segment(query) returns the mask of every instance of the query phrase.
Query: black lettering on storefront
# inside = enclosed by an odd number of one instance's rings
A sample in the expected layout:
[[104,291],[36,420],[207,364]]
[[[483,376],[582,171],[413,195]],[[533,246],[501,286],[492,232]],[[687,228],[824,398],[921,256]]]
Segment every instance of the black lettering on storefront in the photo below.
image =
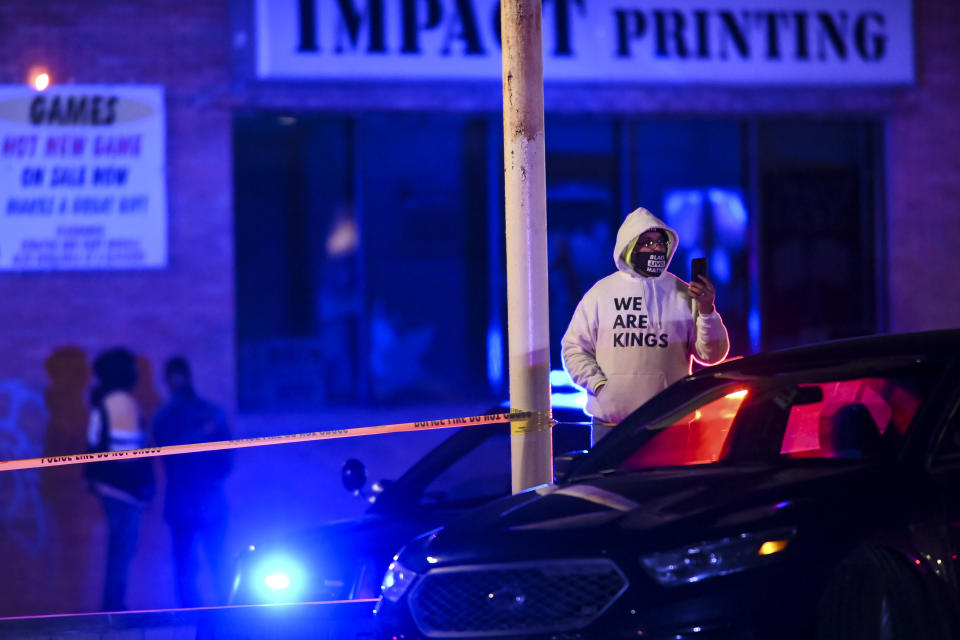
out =
[[658,57],[671,57],[672,50],[672,56],[683,59],[688,56],[686,43],[684,38],[685,26],[685,17],[679,10],[654,10],[654,16],[656,39],[656,46],[655,50]]
[[636,10],[630,10],[618,9],[614,11],[616,21],[617,41],[616,55],[619,57],[630,57],[631,53],[629,45],[629,41],[633,39],[639,39],[644,36],[646,29],[646,18],[642,11]]
[[[854,42],[857,50],[863,59],[872,61],[884,58],[886,53],[886,38],[883,32],[885,22],[883,14],[875,12],[865,12],[856,21]],[[870,22],[874,23],[880,28],[877,30],[870,30]]]
[[[341,53],[348,49],[355,50],[359,47],[360,32],[365,16],[369,26],[369,36],[368,53],[382,53],[386,52],[383,0],[368,0],[366,17],[350,0],[336,0],[342,22],[338,23],[337,40],[334,49],[335,53]],[[344,28],[349,42],[347,48],[343,44]]]
[[316,21],[315,0],[299,0],[298,5],[299,35],[299,42],[297,50],[303,52],[314,52],[318,51],[318,47],[316,29]]
[[[402,0],[402,40],[401,53],[420,54],[419,33],[421,29],[433,29],[439,25],[442,17],[442,9],[439,0]],[[421,22],[418,7],[420,3],[426,3],[427,7],[426,19]]]
[[799,60],[809,60],[808,31],[807,14],[803,12],[796,12],[792,15],[794,16],[796,50],[795,57]]
[[789,20],[789,16],[782,12],[758,12],[758,19],[762,21],[766,34],[766,58],[772,60],[777,60],[781,59],[780,41],[780,24],[785,20]]
[[[640,47],[661,60],[736,61],[881,60],[888,56],[887,17],[880,11],[742,9],[734,5],[723,8],[676,8],[634,3],[610,8],[614,39],[611,54],[620,60],[638,54]],[[500,5],[478,5],[472,0],[321,0],[297,0],[297,51],[318,54],[325,43],[333,53],[360,52],[377,54],[388,53],[388,32],[400,39],[391,49],[405,55],[484,56],[501,45]],[[30,117],[34,123],[109,124],[112,106],[94,95],[56,102],[40,96],[31,106]],[[587,18],[586,0],[545,0],[547,16],[554,24],[543,26],[553,37],[551,56],[569,58],[577,55],[575,36],[589,37],[577,32],[575,21]],[[424,43],[439,41],[439,51],[424,51]],[[398,17],[400,24],[387,24],[388,15]],[[489,16],[476,12],[481,8],[491,7]],[[425,37],[431,30],[437,37]]]
[[827,59],[827,51],[826,42],[829,42],[835,54],[842,60],[847,60],[847,47],[844,34],[847,34],[847,12],[840,12],[838,18],[827,12],[817,12],[817,21],[821,27],[818,40],[818,54],[821,60]]
[[554,56],[572,56],[573,52],[571,40],[570,11],[570,4],[577,4],[583,12],[584,8],[584,0],[553,0],[555,7],[554,25],[555,39],[555,43]]
[[699,10],[694,12],[697,35],[697,57],[701,59],[709,59],[710,55],[709,40],[708,19],[709,15],[707,11]]
[[485,52],[481,42],[479,31],[471,0],[455,0],[456,15],[448,21],[448,27],[443,47],[441,51],[442,55],[451,55],[451,42],[456,39],[462,39],[465,44],[464,53],[472,55],[483,55]]
[[[720,23],[722,27],[721,33],[720,58],[725,59],[729,57],[727,46],[729,42],[732,42],[742,58],[749,58],[749,47],[745,32],[744,24],[738,21],[732,12],[728,11],[719,11]],[[744,23],[746,17],[744,14]]]
[[876,11],[865,11],[860,13],[819,11],[736,10],[730,9],[684,11],[676,9],[656,9],[648,11],[622,7],[612,9],[616,42],[613,54],[620,58],[630,58],[634,53],[633,48],[649,35],[653,54],[659,58],[680,60],[695,57],[700,60],[755,59],[764,58],[771,61],[791,60],[829,59],[848,60],[853,57],[868,61],[883,59],[888,54],[885,15]]
[[116,119],[116,106],[119,98],[112,96],[71,96],[55,95],[51,96],[41,95],[36,97],[31,101],[29,113],[30,122],[35,125],[63,125],[68,126],[83,125],[106,126],[114,123]]

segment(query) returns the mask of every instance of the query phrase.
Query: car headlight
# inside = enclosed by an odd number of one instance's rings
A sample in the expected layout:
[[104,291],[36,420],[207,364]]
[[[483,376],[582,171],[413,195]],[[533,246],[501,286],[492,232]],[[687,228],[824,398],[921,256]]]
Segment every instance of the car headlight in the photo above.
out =
[[697,582],[708,578],[726,575],[764,565],[773,560],[788,546],[797,532],[793,529],[780,529],[765,532],[743,533],[738,536],[703,542],[678,549],[641,555],[640,562],[649,575],[663,585],[668,586]]
[[301,565],[291,558],[283,556],[271,556],[259,562],[252,574],[253,586],[260,600],[266,602],[285,602],[296,601],[305,591],[306,575]]
[[381,584],[381,592],[383,597],[393,602],[397,602],[404,594],[417,577],[416,573],[403,566],[398,560],[394,559],[388,567]]

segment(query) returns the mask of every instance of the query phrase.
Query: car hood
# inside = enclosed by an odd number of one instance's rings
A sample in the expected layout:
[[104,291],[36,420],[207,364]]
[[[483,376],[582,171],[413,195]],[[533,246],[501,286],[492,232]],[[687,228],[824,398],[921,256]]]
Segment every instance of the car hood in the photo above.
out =
[[[451,523],[436,534],[411,546],[411,556],[431,557],[430,564],[468,562],[491,558],[507,560],[512,553],[527,559],[559,553],[588,553],[629,543],[632,548],[641,543],[652,550],[768,526],[795,525],[816,511],[818,518],[830,513],[849,519],[857,518],[872,503],[866,496],[885,495],[891,476],[887,467],[852,464],[830,466],[733,468],[716,465],[624,473],[540,487],[487,505]],[[418,565],[417,557],[411,557],[407,561]]]
[[335,521],[313,527],[303,528],[261,541],[256,545],[259,550],[309,550],[312,554],[321,555],[348,556],[355,554],[382,554],[381,549],[389,549],[391,555],[409,537],[436,526],[435,518],[397,518],[374,514],[367,514],[359,518]]

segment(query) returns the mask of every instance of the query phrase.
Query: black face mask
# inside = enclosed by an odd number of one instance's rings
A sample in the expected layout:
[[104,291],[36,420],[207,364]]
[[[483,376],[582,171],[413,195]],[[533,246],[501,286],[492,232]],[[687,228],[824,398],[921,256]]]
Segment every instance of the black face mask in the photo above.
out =
[[654,277],[660,275],[666,268],[666,253],[656,253],[636,252],[633,257],[633,266],[636,271],[641,274]]

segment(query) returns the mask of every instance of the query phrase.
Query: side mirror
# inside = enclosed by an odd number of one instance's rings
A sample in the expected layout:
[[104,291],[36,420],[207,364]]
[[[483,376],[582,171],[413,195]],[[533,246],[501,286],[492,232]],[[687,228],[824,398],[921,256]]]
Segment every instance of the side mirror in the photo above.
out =
[[358,493],[366,483],[366,473],[364,464],[357,459],[351,458],[344,463],[341,474],[342,482],[345,488],[352,493]]
[[575,461],[588,452],[585,450],[576,450],[567,452],[554,457],[554,482],[562,480],[569,472],[573,466]]

